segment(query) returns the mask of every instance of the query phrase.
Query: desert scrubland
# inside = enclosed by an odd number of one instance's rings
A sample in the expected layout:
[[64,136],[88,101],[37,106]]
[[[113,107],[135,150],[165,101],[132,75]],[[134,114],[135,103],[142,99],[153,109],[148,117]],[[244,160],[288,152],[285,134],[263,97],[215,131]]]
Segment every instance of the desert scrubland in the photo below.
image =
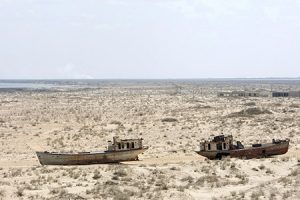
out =
[[[1,90],[0,95],[0,199],[187,199],[300,199],[300,98],[276,98],[268,97],[246,98],[218,98],[216,92],[222,90],[256,90],[270,90],[270,85],[257,82],[246,83],[180,82],[179,83],[141,84],[120,84],[90,87],[78,87],[41,90]],[[140,157],[140,161],[126,162],[119,164],[113,164],[78,166],[40,166],[34,151],[94,151],[105,149],[107,143],[114,135],[122,138],[131,138],[142,137],[149,149]],[[230,158],[219,160],[208,160],[193,152],[199,149],[199,140],[222,133],[231,134],[243,143],[269,142],[274,138],[280,139],[290,138],[290,148],[287,154],[270,158],[246,160]],[[285,84],[272,84],[272,89],[282,89],[287,88],[300,89],[299,84]]]

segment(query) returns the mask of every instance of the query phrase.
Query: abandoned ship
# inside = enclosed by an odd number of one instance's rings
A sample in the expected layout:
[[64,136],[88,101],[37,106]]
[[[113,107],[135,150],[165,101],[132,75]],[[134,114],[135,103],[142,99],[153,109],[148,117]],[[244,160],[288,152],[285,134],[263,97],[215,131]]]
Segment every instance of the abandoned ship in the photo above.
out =
[[232,135],[227,136],[220,135],[214,137],[211,139],[200,142],[200,151],[195,152],[199,154],[210,159],[220,159],[227,156],[240,158],[247,159],[256,158],[269,157],[275,155],[285,154],[288,150],[289,144],[289,139],[281,140],[272,140],[272,143],[260,144],[252,144],[251,146],[245,147],[239,140],[234,145]]
[[129,161],[138,160],[138,155],[144,152],[149,147],[143,146],[142,141],[144,139],[130,139],[122,140],[117,137],[113,137],[113,142],[109,141],[108,142],[107,150],[96,152],[87,152],[69,153],[47,152],[48,151],[42,152],[36,152],[38,158],[41,165],[78,165],[95,164],[112,163],[116,163],[124,161]]

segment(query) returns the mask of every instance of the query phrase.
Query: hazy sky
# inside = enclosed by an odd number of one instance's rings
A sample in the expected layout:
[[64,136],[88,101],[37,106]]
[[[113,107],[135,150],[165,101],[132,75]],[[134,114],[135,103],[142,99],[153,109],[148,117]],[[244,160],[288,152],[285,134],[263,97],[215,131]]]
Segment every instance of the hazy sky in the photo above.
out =
[[126,0],[0,0],[0,79],[7,78],[123,78],[177,78],[272,77],[300,77],[300,0]]

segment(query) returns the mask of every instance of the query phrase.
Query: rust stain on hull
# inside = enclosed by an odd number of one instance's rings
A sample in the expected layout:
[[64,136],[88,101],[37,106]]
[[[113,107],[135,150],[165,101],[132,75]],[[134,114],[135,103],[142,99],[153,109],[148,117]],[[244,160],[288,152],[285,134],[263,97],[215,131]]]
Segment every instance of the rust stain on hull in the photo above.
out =
[[97,164],[112,163],[116,163],[124,161],[129,161],[138,160],[138,155],[142,153],[148,149],[149,148],[145,147],[144,148],[132,150],[127,150],[115,152],[105,152],[77,153],[72,154],[70,153],[60,153],[40,152],[36,152],[38,158],[41,165],[80,165]]
[[245,149],[236,150],[220,151],[210,151],[212,152],[204,151],[197,151],[195,152],[199,154],[210,159],[219,159],[223,157],[221,156],[228,156],[232,157],[249,159],[256,158],[269,157],[271,156],[285,154],[288,150],[288,144],[283,144],[285,145],[280,145],[269,147],[260,147]]
[[65,153],[47,152],[36,152],[40,164],[45,165],[81,165],[96,164],[111,163],[115,163],[125,161],[129,161],[138,160],[138,155],[139,155],[149,148],[142,145],[142,138],[138,139],[128,139],[122,140],[118,138],[120,137],[114,136],[113,141],[108,141],[107,151],[91,152]]
[[250,147],[245,147],[239,142],[237,142],[237,145],[234,145],[232,141],[232,136],[226,136],[228,137],[222,135],[214,137],[212,140],[200,143],[200,151],[195,152],[201,155],[210,159],[220,159],[225,156],[240,158],[250,159],[255,158],[269,157],[271,156],[284,154],[288,151],[289,143],[289,139],[283,140],[275,140],[271,143],[261,144],[255,144]]

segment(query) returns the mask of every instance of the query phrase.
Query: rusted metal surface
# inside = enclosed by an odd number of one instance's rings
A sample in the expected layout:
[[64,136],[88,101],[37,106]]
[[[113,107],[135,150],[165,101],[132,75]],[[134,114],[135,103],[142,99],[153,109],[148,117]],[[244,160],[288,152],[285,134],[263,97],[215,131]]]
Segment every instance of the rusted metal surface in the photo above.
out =
[[[39,162],[43,165],[81,165],[94,164],[111,163],[115,163],[125,161],[129,161],[138,160],[138,155],[142,153],[149,148],[142,145],[142,139],[124,140],[119,140],[118,138],[114,138],[114,143],[109,142],[107,151],[95,152],[90,152],[68,153],[44,152],[36,152]],[[127,142],[130,144],[135,143],[136,145],[127,146]],[[117,148],[120,146],[122,148]]]
[[[233,145],[232,138],[232,136],[228,136],[218,141],[214,140],[209,141],[205,141],[200,144],[200,151],[195,152],[210,159],[220,159],[225,156],[226,156],[249,159],[254,158],[268,157],[270,156],[284,154],[288,151],[289,144],[289,140],[288,139],[284,140],[279,140],[275,141],[274,139],[272,143],[260,144],[252,145],[252,147],[245,147],[238,142],[238,145]],[[208,144],[209,146],[210,149],[208,149]],[[228,148],[223,148],[223,147],[227,147]],[[226,143],[226,145],[223,144]]]

